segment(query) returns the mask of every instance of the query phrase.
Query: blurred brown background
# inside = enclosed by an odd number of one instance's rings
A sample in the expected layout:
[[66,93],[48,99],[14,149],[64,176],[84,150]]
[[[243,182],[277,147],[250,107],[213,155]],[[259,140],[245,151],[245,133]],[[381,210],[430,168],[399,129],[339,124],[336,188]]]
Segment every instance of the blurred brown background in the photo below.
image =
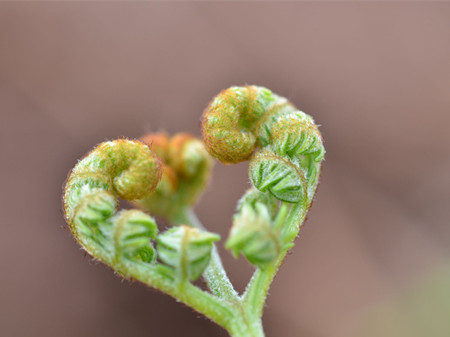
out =
[[[300,337],[369,336],[448,337],[450,333],[450,225],[450,3],[50,3],[0,3],[0,149],[1,153],[0,248],[0,335],[5,337],[146,336],[226,336],[225,332],[165,295],[114,276],[113,272],[87,258],[65,230],[61,209],[61,188],[65,177],[80,156],[101,141],[122,136],[138,137],[146,131],[165,130],[169,132],[187,131],[199,135],[199,120],[203,109],[214,95],[230,85],[259,84],[289,98],[298,108],[312,115],[320,125],[328,149],[321,185],[307,223],[273,285],[264,316],[267,336]],[[237,199],[248,186],[247,165],[225,166],[216,164],[212,185],[198,206],[198,214],[208,228],[226,236]],[[234,261],[228,252],[221,251],[236,287],[242,291],[252,271],[244,260]]]

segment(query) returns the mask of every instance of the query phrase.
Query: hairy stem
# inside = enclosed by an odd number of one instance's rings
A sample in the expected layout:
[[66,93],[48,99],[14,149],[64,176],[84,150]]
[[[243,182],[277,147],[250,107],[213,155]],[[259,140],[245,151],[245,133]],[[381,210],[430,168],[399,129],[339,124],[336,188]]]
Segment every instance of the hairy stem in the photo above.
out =
[[[203,275],[209,288],[213,294],[232,303],[239,301],[239,297],[227,275],[222,263],[220,256],[216,247],[214,245],[211,255],[211,259],[209,265],[204,271]],[[184,224],[204,230],[204,227],[191,209],[185,209],[172,218],[173,224]]]
[[260,318],[253,318],[246,314],[241,312],[238,316],[236,316],[231,325],[228,329],[232,337],[263,337],[265,336],[262,325],[262,322]]
[[125,276],[133,278],[148,285],[168,294],[202,314],[208,317],[216,323],[224,327],[229,326],[235,316],[235,309],[227,303],[195,286],[186,280],[182,285],[178,284],[168,275],[157,268],[143,264],[139,264],[128,261],[123,261],[119,264],[114,264],[115,269]]
[[[258,268],[255,271],[247,287],[246,291],[242,297],[243,305],[244,309],[253,317],[261,317],[269,288],[275,276],[287,253],[287,249],[284,249],[280,254],[277,259],[265,268],[264,269]],[[299,203],[293,206],[283,227],[287,229],[289,235],[295,238],[306,215],[305,209],[303,205]],[[295,231],[296,235],[292,235]]]
[[[209,266],[204,271],[203,275],[207,283],[208,287],[214,295],[227,302],[233,310],[233,318],[226,323],[223,327],[229,332],[232,337],[264,337],[264,333],[262,325],[261,316],[255,315],[251,312],[245,310],[244,303],[235,290],[224,269],[216,247],[214,247],[212,253]],[[173,222],[186,224],[201,229],[205,229],[193,211],[189,209],[186,209],[171,220]]]

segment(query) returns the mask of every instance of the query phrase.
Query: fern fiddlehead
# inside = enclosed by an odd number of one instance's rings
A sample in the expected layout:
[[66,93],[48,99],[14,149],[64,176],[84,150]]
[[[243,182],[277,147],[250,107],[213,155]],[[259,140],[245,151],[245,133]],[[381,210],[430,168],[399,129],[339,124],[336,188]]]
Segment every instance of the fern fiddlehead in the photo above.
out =
[[162,216],[172,221],[180,212],[193,206],[196,202],[209,181],[213,162],[206,150],[202,142],[198,139],[188,134],[184,133],[177,134],[170,138],[166,133],[157,133],[144,135],[140,140],[161,157],[162,167],[162,180],[160,184],[153,193],[135,202],[140,207],[156,215]]
[[[109,264],[113,261],[119,251],[125,251],[129,254],[147,256],[146,260],[154,255],[152,245],[145,246],[151,238],[155,238],[157,231],[156,225],[153,219],[144,213],[134,210],[126,210],[116,213],[117,197],[129,200],[141,198],[154,190],[161,177],[160,160],[144,144],[127,140],[117,140],[102,143],[81,160],[72,171],[67,180],[64,191],[64,207],[66,219],[75,238],[93,256]],[[142,240],[148,239],[143,245]]]
[[[226,164],[249,160],[249,176],[256,191],[249,190],[250,195],[260,195],[257,203],[254,198],[242,198],[226,246],[235,256],[242,253],[257,269],[244,296],[247,309],[257,316],[261,314],[262,306],[271,282],[288,249],[293,246],[293,242],[311,204],[318,183],[321,163],[325,153],[320,132],[310,116],[296,109],[288,100],[273,93],[264,87],[252,86],[227,88],[214,98],[205,111],[202,120],[202,133],[204,142],[210,154]],[[275,199],[279,204],[277,214],[269,214]]]
[[[189,283],[204,271],[209,261],[210,245],[218,239],[217,235],[197,230],[192,237],[196,239],[201,238],[206,248],[200,249],[185,249],[184,259],[177,264],[177,269],[166,268],[168,252],[163,251],[161,260],[166,263],[157,263],[157,253],[151,241],[155,239],[162,243],[171,234],[167,232],[159,235],[156,223],[152,217],[139,210],[123,210],[116,213],[117,199],[135,200],[144,198],[154,191],[161,179],[162,171],[161,159],[142,142],[123,139],[102,143],[84,157],[70,173],[64,188],[64,207],[66,220],[75,239],[89,254],[103,262],[124,276],[136,279],[171,295],[209,317],[224,327],[230,319],[231,309],[209,294]],[[171,246],[174,250],[181,250],[186,242],[177,241]],[[198,250],[202,253],[203,263],[189,263],[199,255]],[[176,281],[184,270],[190,271],[181,283]]]
[[214,98],[204,113],[202,121],[203,139],[210,154],[224,163],[236,163],[250,159],[250,177],[255,187],[262,192],[268,191],[279,200],[294,203],[301,201],[311,201],[317,184],[321,161],[325,153],[320,133],[312,118],[308,115],[298,110],[284,98],[274,94],[266,88],[254,86],[232,87],[222,92]]
[[[288,100],[258,86],[230,87],[215,97],[205,111],[202,120],[202,142],[189,134],[178,134],[171,137],[164,133],[149,134],[136,141],[123,139],[102,143],[84,157],[69,174],[64,191],[64,207],[66,220],[74,237],[89,254],[108,265],[123,276],[136,279],[148,285],[165,292],[210,318],[229,331],[233,337],[264,337],[261,319],[263,306],[270,285],[287,252],[291,248],[313,199],[318,182],[321,164],[325,151],[320,133],[312,118],[294,107]],[[209,154],[227,164],[249,160],[249,174],[252,186],[239,201],[231,230],[225,245],[236,258],[241,254],[257,268],[244,294],[238,295],[227,276],[214,244],[220,237],[205,230],[191,210],[208,182],[213,163]],[[159,234],[155,220],[146,212],[166,218],[173,227]],[[117,210],[118,198],[129,200],[142,210]],[[193,284],[200,276],[204,278],[209,291],[205,291]]]

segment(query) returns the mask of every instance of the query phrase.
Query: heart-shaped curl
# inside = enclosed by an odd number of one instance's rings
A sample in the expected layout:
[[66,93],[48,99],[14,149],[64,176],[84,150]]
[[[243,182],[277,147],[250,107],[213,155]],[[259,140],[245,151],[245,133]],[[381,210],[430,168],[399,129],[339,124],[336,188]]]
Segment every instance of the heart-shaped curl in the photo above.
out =
[[[318,182],[321,165],[325,152],[321,135],[312,117],[297,109],[286,99],[273,93],[267,88],[256,86],[246,86],[242,87],[231,87],[223,91],[214,98],[204,112],[202,120],[202,135],[206,148],[211,155],[226,164],[237,163],[249,159],[249,176],[254,187],[262,193],[267,193],[280,202],[298,206],[295,211],[306,213],[313,199]],[[268,218],[262,216],[261,207],[257,208],[247,208],[244,217],[242,211],[235,217],[236,221],[228,241],[236,256],[237,248],[245,252],[244,238],[248,238],[247,246],[255,245],[257,235],[237,235],[249,226],[241,224],[251,218],[263,228],[273,228]],[[258,247],[275,247],[277,242],[272,240],[266,235],[259,240]],[[274,262],[280,254],[269,254],[263,258],[266,264],[269,255]],[[281,240],[282,233],[289,230],[280,228],[278,232]],[[258,265],[257,258],[248,258],[252,263]],[[271,229],[265,233],[273,232]],[[253,231],[256,225],[252,225]]]
[[[64,208],[66,220],[75,239],[92,256],[108,265],[122,276],[135,279],[164,292],[195,309],[226,329],[234,337],[264,337],[261,321],[263,307],[271,283],[288,251],[292,246],[314,197],[325,152],[319,130],[310,116],[298,110],[286,99],[261,86],[229,87],[214,98],[205,111],[202,120],[202,141],[188,134],[182,133],[170,137],[164,133],[147,134],[138,141],[123,139],[102,143],[84,157],[71,171],[64,187]],[[238,294],[227,275],[214,244],[221,237],[207,231],[196,217],[192,208],[208,183],[213,162],[210,155],[229,165],[249,159],[249,174],[252,186],[239,201],[231,230],[225,246],[236,257],[243,255],[256,269],[243,295]],[[163,217],[173,227],[159,235],[155,219],[145,212]],[[117,211],[118,198],[128,200],[142,209]],[[203,289],[194,283],[202,275],[207,289]]]

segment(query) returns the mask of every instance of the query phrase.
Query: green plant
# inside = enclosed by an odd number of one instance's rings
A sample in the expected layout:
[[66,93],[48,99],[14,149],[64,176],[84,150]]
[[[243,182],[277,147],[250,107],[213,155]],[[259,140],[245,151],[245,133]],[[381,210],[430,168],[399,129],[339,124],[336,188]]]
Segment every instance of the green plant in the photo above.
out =
[[[264,304],[269,287],[287,252],[291,248],[313,199],[318,182],[321,162],[325,153],[320,134],[312,118],[298,110],[285,99],[261,86],[230,87],[216,96],[204,112],[202,123],[203,142],[187,134],[178,134],[171,138],[163,133],[144,136],[140,141],[121,139],[100,144],[78,163],[69,175],[64,191],[64,205],[66,220],[76,240],[90,255],[108,265],[124,277],[138,280],[170,295],[208,317],[227,330],[233,337],[253,337],[264,336],[261,319]],[[221,237],[206,231],[193,212],[192,207],[208,182],[213,161],[207,152],[224,163],[235,163],[249,159],[249,173],[252,185],[239,202],[230,233],[225,245],[236,258],[242,253],[256,269],[244,293],[240,295],[235,291],[225,272],[214,244]],[[174,227],[160,234],[153,218],[145,212],[165,217]],[[116,210],[118,197],[131,201],[142,210]],[[208,291],[203,290],[191,282],[201,277],[206,281]]]

